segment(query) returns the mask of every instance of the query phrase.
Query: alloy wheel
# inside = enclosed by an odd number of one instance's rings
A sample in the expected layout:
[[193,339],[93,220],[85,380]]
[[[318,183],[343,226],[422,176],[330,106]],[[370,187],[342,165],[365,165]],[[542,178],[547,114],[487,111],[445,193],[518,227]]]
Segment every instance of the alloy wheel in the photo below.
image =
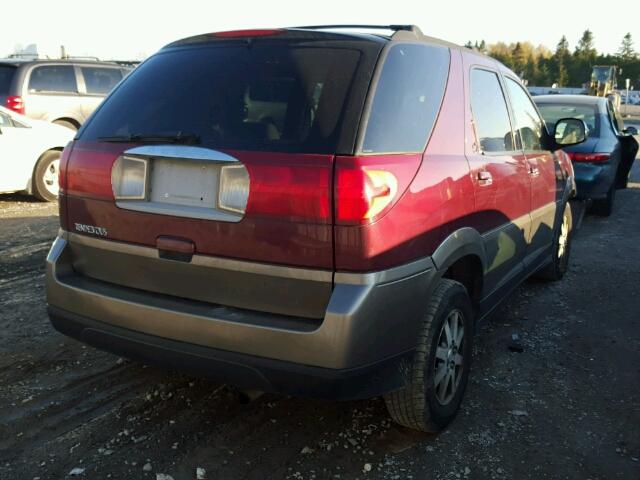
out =
[[54,160],[47,164],[42,177],[43,183],[48,192],[57,197],[59,190],[59,168],[60,162],[59,158]]
[[450,403],[456,393],[461,380],[464,366],[463,350],[464,334],[465,334],[464,327],[463,315],[460,310],[456,309],[451,311],[443,323],[438,339],[435,357],[434,372],[434,383],[435,395],[439,403],[443,405]]

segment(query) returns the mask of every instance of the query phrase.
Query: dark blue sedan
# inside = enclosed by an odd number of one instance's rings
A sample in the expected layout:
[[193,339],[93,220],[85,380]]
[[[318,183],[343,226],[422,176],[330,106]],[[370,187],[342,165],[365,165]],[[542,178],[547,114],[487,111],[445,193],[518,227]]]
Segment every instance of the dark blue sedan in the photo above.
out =
[[[588,127],[588,138],[586,142],[564,149],[571,157],[575,172],[578,198],[593,200],[592,211],[600,215],[607,216],[612,213],[616,190],[626,188],[629,174],[638,150],[638,144],[633,135],[638,133],[634,127],[625,128],[623,120],[612,102],[607,98],[577,95],[546,95],[533,97],[549,129],[560,119],[569,117],[582,119]],[[573,131],[553,132],[560,138],[571,136]]]

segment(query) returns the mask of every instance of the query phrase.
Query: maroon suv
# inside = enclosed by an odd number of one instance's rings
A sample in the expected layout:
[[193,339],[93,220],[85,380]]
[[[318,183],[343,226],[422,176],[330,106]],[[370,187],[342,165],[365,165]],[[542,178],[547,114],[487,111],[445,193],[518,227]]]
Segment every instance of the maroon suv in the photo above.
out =
[[[57,330],[91,345],[129,357],[194,371],[245,388],[340,399],[384,396],[393,419],[411,428],[434,431],[448,424],[459,407],[469,373],[474,323],[485,317],[520,281],[535,273],[558,280],[567,268],[572,222],[568,200],[574,193],[573,170],[558,142],[547,130],[525,89],[513,73],[492,58],[425,36],[414,26],[391,26],[389,35],[323,27],[224,32],[196,36],[170,44],[133,71],[84,125],[61,159],[60,232],[47,258],[47,295],[51,321]],[[561,119],[556,130],[575,129],[571,142],[584,141],[585,129],[581,120]]]

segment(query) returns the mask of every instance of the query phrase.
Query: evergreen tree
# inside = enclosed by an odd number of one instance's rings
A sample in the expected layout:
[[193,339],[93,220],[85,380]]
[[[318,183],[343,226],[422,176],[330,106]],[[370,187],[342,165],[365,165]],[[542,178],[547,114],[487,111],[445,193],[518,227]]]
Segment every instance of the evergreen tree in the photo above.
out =
[[633,42],[631,34],[627,33],[623,38],[621,46],[618,52],[618,57],[625,61],[631,60],[636,58],[636,53],[633,46]]
[[584,31],[582,36],[579,41],[575,51],[576,56],[586,59],[592,59],[596,57],[597,53],[594,47],[594,37],[592,32],[588,29]]
[[552,83],[556,83],[560,87],[567,86],[569,80],[568,65],[571,60],[571,54],[569,50],[569,44],[565,36],[563,35],[557,46],[552,59],[552,70],[551,68]]

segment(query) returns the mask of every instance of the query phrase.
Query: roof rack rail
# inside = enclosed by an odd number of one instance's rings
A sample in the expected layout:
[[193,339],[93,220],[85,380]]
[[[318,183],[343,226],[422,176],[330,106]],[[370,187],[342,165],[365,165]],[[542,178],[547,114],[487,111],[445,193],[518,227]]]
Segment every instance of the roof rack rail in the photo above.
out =
[[81,60],[96,61],[100,61],[99,57],[93,56],[82,56],[70,55],[66,55],[61,58],[64,60]]
[[338,24],[334,25],[320,25],[302,26],[292,27],[290,28],[303,29],[352,29],[356,28],[361,29],[376,29],[398,31],[407,31],[415,33],[421,33],[420,29],[414,25],[372,25],[350,24]]
[[[13,59],[19,59],[23,58],[34,59],[38,59],[43,58],[37,53],[12,53],[6,58]],[[50,57],[46,56],[45,58],[47,59]]]

